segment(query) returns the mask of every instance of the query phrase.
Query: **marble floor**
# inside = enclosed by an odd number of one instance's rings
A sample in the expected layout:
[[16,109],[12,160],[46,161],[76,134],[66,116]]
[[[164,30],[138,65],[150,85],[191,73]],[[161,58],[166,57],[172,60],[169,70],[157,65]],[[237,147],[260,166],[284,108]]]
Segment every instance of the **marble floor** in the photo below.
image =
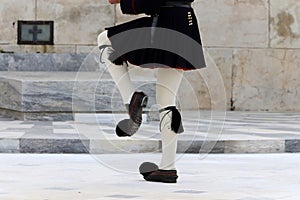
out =
[[77,200],[118,200],[123,199],[144,200],[196,199],[209,200],[300,200],[300,154],[296,153],[274,154],[212,154],[201,157],[197,154],[178,154],[177,167],[179,174],[178,184],[153,183],[144,181],[141,176],[137,173],[139,164],[145,161],[159,162],[161,154],[108,154],[104,155],[72,154],[0,154],[0,200],[64,200],[68,199]]

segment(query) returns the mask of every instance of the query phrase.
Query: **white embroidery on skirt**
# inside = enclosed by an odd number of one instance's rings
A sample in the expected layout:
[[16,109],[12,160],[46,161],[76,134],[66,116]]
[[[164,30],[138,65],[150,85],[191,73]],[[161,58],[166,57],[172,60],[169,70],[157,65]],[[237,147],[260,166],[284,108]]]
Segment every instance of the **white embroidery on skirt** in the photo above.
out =
[[188,18],[189,26],[193,25],[193,19],[190,11],[188,12],[187,13]]

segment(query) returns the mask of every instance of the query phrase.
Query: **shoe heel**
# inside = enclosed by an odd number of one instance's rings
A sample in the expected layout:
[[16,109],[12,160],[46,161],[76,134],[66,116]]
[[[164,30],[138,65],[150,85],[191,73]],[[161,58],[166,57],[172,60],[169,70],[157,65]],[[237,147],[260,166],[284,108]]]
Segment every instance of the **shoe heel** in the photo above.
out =
[[141,103],[141,107],[146,107],[148,102],[148,96],[144,96]]

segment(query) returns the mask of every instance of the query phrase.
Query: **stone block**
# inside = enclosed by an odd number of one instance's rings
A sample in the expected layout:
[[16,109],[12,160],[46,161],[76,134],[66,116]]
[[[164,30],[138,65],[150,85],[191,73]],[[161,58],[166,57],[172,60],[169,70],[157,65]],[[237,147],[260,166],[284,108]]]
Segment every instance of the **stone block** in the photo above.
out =
[[179,140],[178,142],[177,153],[224,153],[224,142],[222,141],[210,141],[196,140],[184,141],[186,140]]
[[96,44],[97,37],[99,33],[103,31],[105,27],[110,26],[114,24],[114,6],[110,5],[107,0],[89,0],[85,1],[79,0],[58,0],[54,1],[42,0],[37,0],[37,20],[55,20],[54,29],[54,44],[81,44],[85,45],[92,44]]
[[19,143],[20,145],[19,139],[0,138],[0,153],[19,153]]
[[119,139],[113,140],[115,139],[111,139],[107,140],[91,140],[90,145],[90,153],[94,154],[115,153],[140,153],[151,152],[151,153],[155,152],[159,152],[159,141],[157,140],[145,140],[125,139]]
[[11,110],[21,110],[22,108],[22,96],[21,98],[22,90],[22,86],[21,82],[17,80],[13,80],[2,77],[0,77],[0,89],[1,87],[0,94],[0,107],[3,108]]
[[20,20],[34,20],[35,18],[35,0],[1,0],[0,13],[0,24],[1,32],[0,43],[5,44],[17,43],[17,21]]
[[76,53],[76,50],[75,45],[25,45],[7,44],[0,44],[0,51],[1,49],[3,53],[68,53],[72,54]]
[[287,0],[283,1],[279,0],[270,0],[270,41],[271,47],[280,48],[300,48],[300,0]]
[[[52,54],[48,53],[44,54],[26,53],[5,53],[0,55],[0,71],[58,71],[79,71],[81,66],[85,61],[88,55],[86,54],[72,54],[68,53],[62,54],[58,53]],[[91,58],[88,63],[89,65],[89,70],[96,70],[99,68],[97,62],[92,62]]]
[[95,48],[99,49],[98,48],[97,45],[77,45],[76,48],[76,53],[79,54],[85,53],[86,54],[93,52],[95,52]]
[[89,141],[87,140],[75,139],[31,139],[21,138],[20,141],[20,153],[88,153],[89,149]]
[[[0,107],[7,112],[10,111],[16,114],[16,118],[20,117],[19,114],[26,114],[28,119],[36,118],[37,119],[47,119],[47,115],[51,120],[56,114],[58,119],[61,114],[66,117],[74,112],[88,113],[105,112],[124,112],[125,108],[123,102],[114,82],[110,78],[106,73],[84,72],[79,73],[75,72],[1,72],[0,77],[0,86],[3,88],[0,92],[1,96],[0,101]],[[155,82],[143,79],[145,80],[134,80],[134,84],[137,89],[145,91],[149,97],[149,106],[155,104]]]
[[268,47],[268,0],[242,0],[238,1],[230,0],[216,0],[214,1],[195,1],[194,4],[195,11],[198,18],[202,37],[204,46],[223,47]]
[[299,153],[300,151],[300,140],[286,140],[285,143],[285,149],[286,147],[285,151],[287,152],[294,153]]
[[241,140],[237,141],[226,141],[225,144],[225,153],[281,153],[285,152],[285,144],[284,140]]
[[300,51],[292,50],[270,49],[236,49],[234,53],[233,82],[233,106],[238,110],[249,110],[272,111],[300,111],[299,95],[300,75],[299,63]]
[[233,86],[233,106],[238,110],[252,110],[275,111],[300,111],[299,96],[299,91],[300,79],[298,78],[300,74],[299,65],[299,61],[300,51],[292,50],[283,50],[279,49],[275,50],[267,49],[255,49],[243,50],[242,49],[234,51]]
[[132,20],[142,17],[147,16],[142,14],[136,15],[131,15],[123,14],[121,10],[119,3],[117,6],[116,4],[116,24],[119,24],[130,21],[131,20]]
[[[216,109],[230,109],[230,103],[232,83],[232,49],[227,48],[223,49],[215,48],[208,48],[205,52],[207,67],[203,69],[187,72],[185,72],[183,80],[179,90],[179,104],[182,109],[212,109],[213,106],[215,110]],[[217,102],[219,101],[225,101],[223,102]]]

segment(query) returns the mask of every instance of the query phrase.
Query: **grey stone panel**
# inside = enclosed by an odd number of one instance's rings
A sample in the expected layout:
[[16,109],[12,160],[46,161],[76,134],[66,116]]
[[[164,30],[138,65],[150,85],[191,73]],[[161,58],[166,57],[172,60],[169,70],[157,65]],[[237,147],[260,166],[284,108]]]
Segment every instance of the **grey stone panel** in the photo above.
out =
[[83,141],[79,139],[20,139],[20,153],[88,153],[89,144],[89,140]]
[[288,152],[292,153],[296,153],[300,152],[300,140],[286,140],[285,143],[285,151]]
[[99,140],[95,139],[91,139],[90,146],[90,153],[93,154],[98,154],[119,153],[143,153],[150,152],[154,153],[159,152],[159,141],[157,140],[106,140],[101,139]]
[[[75,94],[73,90],[74,82],[64,81],[65,82],[57,81],[52,81],[46,82],[40,81],[42,82],[26,82],[23,89],[22,99],[23,111],[32,112],[51,112],[89,112],[108,111],[106,112],[115,111],[124,111],[124,105],[119,93],[113,81],[100,81],[100,83],[94,82],[81,82]],[[151,84],[147,83],[147,85],[142,86],[141,89],[150,96],[149,105],[155,104],[155,88],[154,83]]]
[[223,141],[205,141],[205,143],[201,140],[191,140],[189,141],[179,141],[178,143],[177,152],[180,153],[224,153],[225,150]]
[[21,82],[17,80],[8,79],[0,77],[0,101],[0,108],[10,109],[13,110],[21,110],[22,108],[22,82]]
[[[18,116],[17,119],[36,119],[41,115],[40,119],[55,118],[55,114],[62,114],[63,118],[71,119],[70,115],[73,112],[118,112],[125,111],[124,104],[114,82],[107,76],[100,73],[88,72],[81,72],[79,79],[76,72],[1,72],[0,85],[3,88],[0,92],[1,96],[0,103],[0,107],[4,110],[9,113],[13,112],[13,117]],[[155,103],[155,81],[140,80],[133,83],[137,90],[143,90],[149,97],[149,107]],[[25,116],[21,114],[26,114]]]
[[[80,67],[85,62],[85,58],[89,55],[82,53],[83,54],[61,53],[63,54],[55,53],[51,54],[51,53],[40,54],[28,53],[0,53],[0,71],[79,71]],[[89,60],[89,69],[97,70],[98,66],[97,62],[92,63]]]
[[0,153],[19,153],[19,139],[0,138]]
[[225,153],[282,153],[285,151],[284,140],[278,140],[280,139],[275,140],[269,139],[271,140],[246,140],[226,141],[225,144]]
[[0,114],[1,116],[5,116],[5,118],[8,118],[14,120],[24,120],[24,113],[12,110],[11,110],[0,108]]

